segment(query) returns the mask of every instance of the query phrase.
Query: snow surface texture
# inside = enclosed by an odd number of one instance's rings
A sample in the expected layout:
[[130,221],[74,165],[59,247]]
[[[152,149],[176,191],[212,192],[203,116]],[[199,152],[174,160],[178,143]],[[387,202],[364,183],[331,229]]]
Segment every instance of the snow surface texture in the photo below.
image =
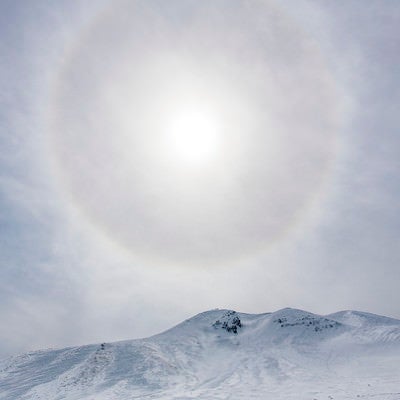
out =
[[267,399],[358,399],[391,400],[400,399],[400,321],[367,313],[348,311],[322,316],[295,309],[284,309],[273,313],[254,315],[225,310],[214,310],[202,313],[161,334],[145,339],[93,345],[56,350],[37,351],[0,361],[0,399],[43,400],[68,399],[92,400],[153,399]]

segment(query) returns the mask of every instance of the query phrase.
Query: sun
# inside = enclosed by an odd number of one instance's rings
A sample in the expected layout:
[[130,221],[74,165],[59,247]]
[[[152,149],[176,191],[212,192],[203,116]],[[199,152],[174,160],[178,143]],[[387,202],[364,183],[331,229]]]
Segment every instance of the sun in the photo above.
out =
[[221,128],[217,118],[209,111],[196,108],[183,108],[171,113],[167,128],[169,146],[175,159],[190,165],[199,165],[210,161],[216,156],[220,143]]

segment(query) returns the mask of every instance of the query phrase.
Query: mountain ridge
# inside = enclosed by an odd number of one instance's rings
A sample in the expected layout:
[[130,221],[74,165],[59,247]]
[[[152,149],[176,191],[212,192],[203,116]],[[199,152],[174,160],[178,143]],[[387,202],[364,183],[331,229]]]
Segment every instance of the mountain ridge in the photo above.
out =
[[87,400],[100,399],[227,399],[234,394],[244,398],[264,399],[311,398],[351,398],[356,395],[378,399],[400,399],[400,320],[368,313],[348,310],[326,315],[320,315],[293,308],[285,308],[271,313],[251,314],[225,309],[216,309],[200,313],[163,332],[146,338],[88,345],[52,350],[40,350],[0,360],[0,399],[14,400],[43,399]]

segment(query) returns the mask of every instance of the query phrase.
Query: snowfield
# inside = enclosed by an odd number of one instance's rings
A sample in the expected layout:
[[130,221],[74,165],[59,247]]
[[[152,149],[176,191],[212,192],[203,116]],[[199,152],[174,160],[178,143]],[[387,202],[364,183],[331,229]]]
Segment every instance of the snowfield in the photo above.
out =
[[91,345],[55,350],[36,351],[0,361],[0,399],[43,400],[68,399],[92,400],[153,399],[200,399],[204,400],[229,399],[360,399],[391,400],[400,399],[400,320],[354,311],[345,311],[325,316],[294,309],[284,309],[273,313],[255,315],[226,310],[213,310],[202,313],[161,334],[145,339]]

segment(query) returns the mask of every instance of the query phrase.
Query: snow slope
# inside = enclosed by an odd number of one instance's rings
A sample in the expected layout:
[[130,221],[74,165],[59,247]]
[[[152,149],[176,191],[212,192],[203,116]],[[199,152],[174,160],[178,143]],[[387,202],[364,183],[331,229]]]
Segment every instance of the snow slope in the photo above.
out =
[[367,313],[348,311],[322,316],[295,309],[284,309],[273,313],[254,315],[227,310],[213,310],[202,313],[161,334],[145,339],[92,345],[55,350],[36,351],[0,361],[0,399],[14,400],[19,399],[51,400],[58,399],[104,400],[135,399],[277,399],[362,399],[389,400],[400,399],[400,321]]

